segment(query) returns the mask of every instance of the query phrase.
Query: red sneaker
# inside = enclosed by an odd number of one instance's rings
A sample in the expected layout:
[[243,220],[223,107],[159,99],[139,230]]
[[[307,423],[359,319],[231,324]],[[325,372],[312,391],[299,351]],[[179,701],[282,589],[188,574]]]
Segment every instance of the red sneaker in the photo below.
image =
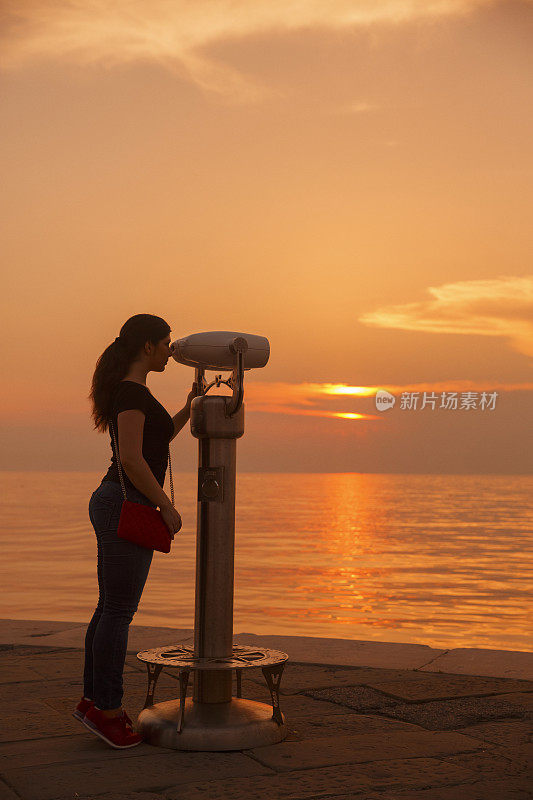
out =
[[123,708],[122,713],[127,723],[133,728],[133,723],[124,709]]
[[122,712],[120,716],[110,718],[106,716],[93,704],[87,711],[82,721],[85,726],[111,746],[116,749],[130,748],[139,744],[143,741],[143,737],[133,731],[133,727],[130,719],[124,710]]
[[83,696],[82,698],[72,713],[73,716],[81,721],[82,721],[84,717],[86,712],[95,702],[91,700],[86,700]]

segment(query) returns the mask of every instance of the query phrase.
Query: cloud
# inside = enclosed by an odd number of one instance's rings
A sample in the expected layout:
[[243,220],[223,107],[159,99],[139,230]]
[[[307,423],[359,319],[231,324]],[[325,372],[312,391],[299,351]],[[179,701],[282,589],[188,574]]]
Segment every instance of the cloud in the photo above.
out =
[[[346,384],[324,383],[308,383],[294,384],[282,382],[262,383],[249,381],[245,388],[245,400],[247,412],[262,412],[272,414],[283,414],[305,416],[328,417],[332,419],[361,421],[374,420],[383,421],[383,415],[370,414],[354,408],[347,398],[374,398],[378,390],[383,389],[399,397],[404,392],[434,393],[465,392],[495,392],[533,391],[533,383],[504,383],[492,381],[474,381],[466,379],[429,382],[394,384],[382,384],[374,386],[358,386]],[[342,401],[343,409],[339,410],[331,408],[331,400]],[[375,411],[373,400],[370,408]]]
[[384,107],[381,105],[364,102],[352,102],[336,107],[333,113],[342,114],[358,114],[371,112],[376,110],[380,110]]
[[[381,384],[373,386],[359,386],[341,383],[311,382],[298,383],[276,382],[257,382],[248,378],[245,382],[244,397],[247,413],[264,413],[328,418],[332,420],[363,422],[370,420],[382,421],[384,415],[375,413],[374,397],[377,391],[383,389],[398,397],[404,392],[459,392],[498,392],[533,391],[533,383],[505,383],[492,381],[473,381],[468,379],[396,384]],[[11,379],[10,393],[5,393],[0,402],[0,425],[24,424],[30,416],[33,424],[43,428],[65,424],[73,426],[82,419],[89,425],[89,402],[80,389],[70,383],[39,386],[38,402],[34,390],[34,378],[30,375]],[[231,395],[230,389],[223,384],[215,393]],[[366,406],[366,410],[361,409],[362,404]]]
[[[133,62],[146,61],[158,63],[205,90],[236,102],[255,102],[272,93],[271,89],[218,61],[211,60],[203,51],[212,43],[229,38],[243,38],[251,35],[267,33],[275,34],[312,28],[340,30],[380,23],[399,24],[418,19],[464,14],[489,4],[493,0],[336,0],[326,3],[320,0],[232,0],[112,0],[4,0],[2,15],[2,63],[4,69],[14,69],[45,60],[67,60],[81,65],[102,64],[109,67]],[[365,110],[356,106],[355,111]]]
[[389,306],[364,314],[358,318],[361,323],[380,327],[416,331],[505,337],[517,352],[533,357],[533,276],[519,277],[502,276],[495,279],[467,281],[445,284],[438,287],[427,287],[433,299],[420,302]]

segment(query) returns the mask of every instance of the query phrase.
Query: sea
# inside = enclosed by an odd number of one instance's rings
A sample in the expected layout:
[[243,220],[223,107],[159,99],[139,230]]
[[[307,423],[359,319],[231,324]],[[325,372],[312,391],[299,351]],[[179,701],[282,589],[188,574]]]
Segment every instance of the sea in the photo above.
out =
[[[238,473],[236,483],[234,598],[233,633],[276,634],[423,644],[438,648],[464,647],[532,651],[532,607],[533,475],[448,475],[335,473]],[[68,472],[1,471],[0,515],[2,554],[0,566],[1,618],[89,622],[98,599],[96,537],[88,515],[88,502],[104,473]],[[173,472],[175,503],[184,523],[168,555],[156,551],[133,624],[194,629],[196,556],[197,472]]]

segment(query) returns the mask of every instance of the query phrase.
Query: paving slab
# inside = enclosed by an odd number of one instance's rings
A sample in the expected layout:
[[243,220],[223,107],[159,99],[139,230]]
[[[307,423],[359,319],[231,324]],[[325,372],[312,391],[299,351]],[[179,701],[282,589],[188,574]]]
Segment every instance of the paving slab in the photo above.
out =
[[22,697],[27,700],[41,700],[55,697],[68,699],[76,704],[83,693],[83,685],[81,681],[63,680],[63,679],[47,681],[42,679],[24,683],[13,682],[0,685],[0,703],[3,707],[4,703],[15,700],[18,697]]
[[[379,800],[384,795],[380,794],[378,795],[373,794],[363,793],[363,795],[355,795],[358,799],[363,800]],[[334,800],[353,800],[354,795],[350,793],[348,794],[336,795]],[[328,795],[322,795],[320,796],[315,796],[312,800],[328,800]]]
[[[143,791],[133,793],[120,791],[118,792],[106,792],[97,795],[97,800],[161,800],[162,796],[160,793],[147,792]],[[95,795],[80,794],[76,793],[74,800],[95,800]],[[72,795],[70,794],[66,796],[58,797],[57,800],[73,800]]]
[[298,662],[303,661],[309,663],[356,666],[387,667],[393,666],[400,669],[419,669],[446,651],[421,644],[408,644],[331,638],[278,635],[259,635],[252,633],[236,633],[233,638],[236,643],[278,649],[288,654],[290,659]]
[[509,695],[499,696],[451,698],[444,701],[434,701],[418,704],[401,704],[387,710],[387,715],[417,724],[427,729],[436,730],[452,730],[491,720],[499,720],[503,718],[530,719],[528,708],[528,699],[524,702],[518,697]]
[[533,652],[497,650],[477,648],[453,648],[442,654],[431,663],[420,668],[421,670],[474,675],[533,680]]
[[431,730],[450,730],[483,722],[493,719],[509,718],[526,719],[533,718],[530,711],[533,700],[533,693],[511,693],[498,695],[449,697],[442,700],[434,701],[404,703],[366,687],[340,687],[317,690],[306,690],[305,695],[321,700],[328,700],[361,712],[373,708],[378,709],[388,716],[410,722]]
[[[302,664],[297,664],[290,661],[285,664],[279,687],[280,695],[295,694],[309,688],[320,688],[330,686],[344,685],[346,679],[349,686],[358,681],[355,674],[361,672],[359,668],[348,669],[349,676],[347,679],[341,674],[341,670],[334,666],[322,666]],[[254,683],[260,686],[266,685],[264,677],[260,669],[248,669],[243,672],[243,681]]]
[[[103,746],[103,742],[97,737],[92,734],[79,722],[77,735],[50,736],[43,738],[8,742],[0,744],[0,772],[3,773],[9,769],[30,768],[40,766],[68,764],[77,764],[85,762],[99,762],[116,759],[118,751],[110,747]],[[154,747],[145,742],[136,747],[120,751],[120,756],[124,758],[145,756],[154,757]],[[167,748],[157,748],[157,752],[175,752]]]
[[[347,708],[331,703],[327,701],[323,701],[300,695],[287,696],[280,700],[279,706],[283,714],[288,717],[294,718],[302,716],[307,716],[314,715],[315,717],[333,715],[341,715],[346,714]],[[260,702],[262,701],[271,706],[270,698],[253,698],[251,697],[247,699],[256,699]]]
[[292,771],[268,777],[234,778],[218,781],[190,783],[181,787],[171,788],[162,793],[165,800],[258,800],[283,800],[314,800],[318,797],[339,797],[348,791],[350,798],[362,794],[366,800],[369,790],[376,791],[400,785],[419,787],[434,781],[438,784],[456,783],[473,779],[473,772],[460,767],[452,768],[435,759],[416,758],[408,760],[392,760],[369,764],[352,764]]
[[514,747],[520,744],[526,744],[532,740],[532,725],[530,720],[523,720],[515,719],[509,720],[505,719],[463,727],[461,733],[484,741],[496,745],[501,745],[507,747]]
[[422,791],[405,790],[386,792],[378,796],[380,800],[458,800],[462,798],[466,800],[531,800],[531,791],[520,782],[506,780],[500,781],[489,780],[491,781],[478,781],[467,785],[461,784],[455,786],[432,788]]
[[[360,800],[379,800],[384,796],[381,794],[370,794],[366,792],[361,793],[359,792],[355,794],[351,792],[347,794],[335,795],[333,800],[353,800],[354,797],[356,797]],[[328,800],[329,795],[323,794],[321,795],[314,795],[312,800]]]
[[364,686],[342,687],[330,687],[323,689],[310,689],[305,691],[301,696],[311,697],[319,700],[326,701],[362,712],[374,709],[379,710],[390,709],[402,704],[397,698],[391,697],[371,687]]
[[507,692],[503,694],[498,693],[498,696],[503,697],[510,703],[516,703],[517,706],[524,708],[529,712],[533,712],[533,692],[529,691],[517,691],[513,692]]
[[27,656],[34,655],[40,655],[43,653],[49,654],[81,652],[84,648],[77,648],[40,645],[30,644],[14,644],[0,648],[0,658],[2,662],[8,664],[17,661],[17,657],[22,653]]
[[69,721],[58,715],[53,716],[47,712],[50,710],[44,707],[40,716],[34,717],[28,714],[23,716],[19,713],[13,715],[2,714],[2,728],[0,732],[0,743],[4,742],[31,739],[38,739],[47,736],[57,736],[62,735],[66,732],[72,735],[77,735],[79,730],[73,717]]
[[4,781],[0,779],[0,800],[20,800],[19,796],[9,787],[7,785]]
[[483,743],[459,733],[421,730],[405,731],[388,730],[363,734],[331,736],[300,742],[291,742],[283,741],[278,744],[244,750],[262,764],[278,771],[282,771],[332,765],[403,758],[424,757],[437,757],[442,754],[473,751],[484,748]]
[[67,733],[77,734],[79,729],[79,722],[70,715],[66,716],[55,711],[42,701],[32,700],[26,700],[21,696],[10,701],[5,701],[2,705],[2,723],[0,729],[0,742],[12,741],[24,739],[34,739],[49,735],[59,735]]
[[[39,654],[26,654],[17,647],[16,656],[10,656],[10,663],[1,663],[5,660],[0,656],[1,672],[6,668],[11,679],[9,682],[18,681],[17,670],[22,667],[27,667],[37,674],[37,680],[48,679],[66,679],[70,677],[83,677],[84,661],[84,654],[81,650],[49,654],[44,658]],[[131,666],[125,664],[124,673],[134,671]]]
[[296,718],[288,717],[286,722],[288,730],[286,741],[299,741],[339,734],[354,734],[375,731],[398,730],[409,730],[418,729],[418,726],[380,716],[366,715],[350,712],[351,713],[322,716],[304,716]]
[[143,790],[159,793],[166,788],[191,781],[212,780],[233,776],[249,776],[269,774],[270,770],[255,760],[239,752],[227,753],[210,753],[175,751],[168,753],[152,747],[153,754],[124,757],[122,751],[114,751],[115,759],[106,758],[99,763],[76,762],[75,769],[69,764],[54,764],[41,766],[6,769],[2,778],[25,800],[55,800],[63,796],[73,797],[85,794],[89,796],[111,791],[132,793]]
[[8,663],[0,665],[0,685],[14,683],[20,683],[28,681],[38,681],[42,678],[41,674],[27,665],[19,661],[18,663]]
[[[31,645],[32,644],[83,649],[85,645],[85,636],[90,619],[82,622],[67,622],[53,621],[0,619],[0,643],[8,644]],[[149,626],[140,626],[131,624],[129,630],[127,650],[132,653],[170,643],[177,643],[194,634],[194,630],[177,628]]]
[[[29,642],[23,642],[21,643],[32,644],[32,639],[37,638],[43,640],[49,636],[79,628],[82,623],[78,622],[35,620],[0,618],[0,643],[5,644],[9,644],[18,643],[18,639],[29,639]],[[39,644],[46,644],[46,641],[40,641]]]
[[369,679],[365,684],[379,691],[399,699],[412,701],[441,700],[453,697],[486,695],[516,692],[533,692],[533,681],[513,680],[440,673],[432,673],[424,674],[418,671],[412,675],[412,680],[406,681],[403,677],[397,680],[381,680]]
[[521,777],[529,777],[533,788],[533,745],[518,745],[511,749],[497,748],[482,750],[471,753],[452,754],[440,757],[442,761],[469,769],[486,777],[493,776],[497,779]]
[[[286,663],[280,683],[280,694],[286,695],[302,692],[309,688],[326,688],[330,686],[352,686],[391,681],[397,680],[403,684],[410,682],[430,681],[436,677],[430,674],[426,675],[418,671],[392,669],[357,667],[346,667],[312,665],[290,661]],[[266,685],[265,680],[260,670],[252,669],[245,671],[243,679],[261,685]],[[523,686],[520,682],[516,686]]]
[[[46,680],[39,676],[40,679],[29,682],[21,683],[16,681],[0,685],[0,704],[17,696],[23,696],[27,699],[47,700],[53,698],[62,698],[77,703],[83,693],[83,682],[82,678],[75,680],[70,677]],[[133,679],[129,678],[131,673],[124,671],[124,687],[135,685]],[[163,684],[166,680],[162,673],[161,677]],[[141,681],[140,689],[145,682]],[[173,680],[172,685],[176,684]]]

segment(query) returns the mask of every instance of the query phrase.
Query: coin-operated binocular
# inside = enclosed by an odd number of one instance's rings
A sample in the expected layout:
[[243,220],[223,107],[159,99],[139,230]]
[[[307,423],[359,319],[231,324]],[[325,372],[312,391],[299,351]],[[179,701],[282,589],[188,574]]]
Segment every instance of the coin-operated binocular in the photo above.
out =
[[[214,331],[194,334],[179,339],[171,344],[172,356],[178,363],[195,367],[195,381],[198,386],[198,395],[203,396],[214,385],[228,384],[233,390],[233,396],[226,409],[227,417],[236,414],[242,404],[244,371],[254,368],[264,367],[268,362],[270,351],[268,339],[262,336],[225,331]],[[222,381],[219,375],[212,383],[206,384],[204,374],[205,370],[232,370],[232,377],[227,381]]]
[[[185,642],[138,653],[138,658],[146,663],[148,671],[148,691],[145,706],[138,719],[138,730],[149,743],[175,749],[216,751],[248,748],[281,742],[287,735],[285,719],[279,708],[279,686],[287,654],[273,649],[233,645],[233,607],[234,583],[236,441],[244,432],[243,378],[245,370],[264,367],[268,361],[270,353],[269,341],[263,336],[226,331],[195,333],[171,343],[172,358],[179,363],[195,368],[197,396],[192,399],[190,422],[192,435],[198,438],[197,536],[194,647]],[[261,666],[272,700],[272,706],[241,698],[241,670]],[[180,700],[154,704],[153,696],[158,675],[164,666],[179,670]],[[205,379],[205,370],[233,371],[228,381],[218,374],[209,385]],[[232,395],[208,395],[209,388],[226,383],[232,390]],[[192,670],[194,679],[192,700],[186,697],[189,674]],[[237,676],[237,697],[232,697],[232,674],[234,668]]]

